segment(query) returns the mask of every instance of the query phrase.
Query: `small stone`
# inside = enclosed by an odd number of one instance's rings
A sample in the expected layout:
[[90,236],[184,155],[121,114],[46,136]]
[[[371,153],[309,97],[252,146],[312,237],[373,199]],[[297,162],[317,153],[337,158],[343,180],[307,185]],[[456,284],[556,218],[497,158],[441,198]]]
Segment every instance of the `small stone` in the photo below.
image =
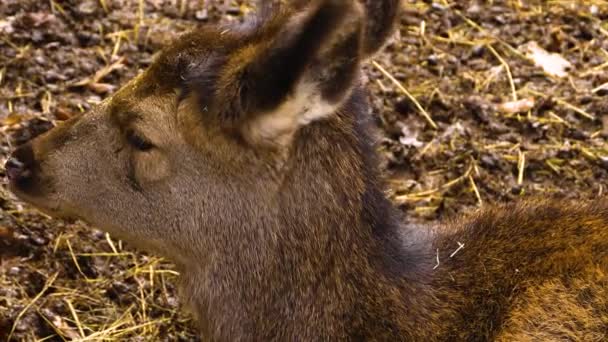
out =
[[481,57],[485,51],[486,50],[485,45],[476,45],[472,48],[471,55],[474,57]]
[[229,15],[237,15],[241,14],[241,8],[238,6],[229,6],[229,7],[225,9],[225,13]]
[[91,233],[92,237],[97,240],[104,240],[105,238],[105,233],[102,231],[97,229],[93,229]]
[[208,10],[207,9],[203,9],[195,12],[195,18],[200,21],[204,21],[208,20],[209,16],[208,14]]
[[34,236],[36,237],[32,237],[31,240],[33,244],[40,246],[46,245],[48,242],[48,240],[44,238],[39,236]]
[[497,161],[495,157],[492,155],[488,155],[482,155],[481,159],[481,164],[485,167],[491,169],[495,169],[497,165]]
[[606,137],[608,137],[608,115],[603,115],[601,119],[602,123],[602,135]]
[[443,11],[447,8],[446,7],[438,3],[433,2],[431,5],[432,10]]
[[606,170],[608,170],[608,156],[603,156],[599,158],[600,164],[600,166]]
[[89,15],[95,13],[97,6],[96,2],[92,1],[85,1],[78,6],[78,12],[85,15]]
[[591,14],[594,15],[594,16],[599,14],[599,7],[597,5],[593,4],[594,5],[591,5],[589,9]]
[[15,266],[12,266],[8,271],[8,275],[13,276],[15,276],[19,274],[21,270],[19,267]]
[[13,237],[13,233],[12,229],[8,228],[9,227],[0,226],[0,239],[8,239]]
[[520,185],[516,185],[511,188],[511,193],[514,195],[521,195],[523,192],[523,187]]

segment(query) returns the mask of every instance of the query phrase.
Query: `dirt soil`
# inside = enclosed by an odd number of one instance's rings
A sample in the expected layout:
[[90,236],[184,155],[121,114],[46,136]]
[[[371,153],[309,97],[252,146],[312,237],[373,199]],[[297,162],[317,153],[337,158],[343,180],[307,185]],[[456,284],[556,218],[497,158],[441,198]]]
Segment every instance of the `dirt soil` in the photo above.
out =
[[[412,221],[435,221],[498,201],[503,202],[533,195],[596,199],[608,191],[608,6],[605,1],[408,1],[398,34],[383,53],[367,64],[363,82],[369,84],[384,165],[389,184],[389,194]],[[3,185],[0,196],[0,341],[60,341],[67,340],[196,341],[194,328],[189,316],[180,310],[175,288],[177,274],[169,263],[157,257],[143,254],[89,226],[50,219],[15,199]],[[240,20],[251,8],[247,4],[228,1],[145,0],[1,0],[0,9],[0,160],[3,164],[11,149],[72,116],[86,111],[149,65],[159,46],[199,24]],[[535,63],[530,51],[554,53],[551,59],[567,69],[549,70],[548,59]]]

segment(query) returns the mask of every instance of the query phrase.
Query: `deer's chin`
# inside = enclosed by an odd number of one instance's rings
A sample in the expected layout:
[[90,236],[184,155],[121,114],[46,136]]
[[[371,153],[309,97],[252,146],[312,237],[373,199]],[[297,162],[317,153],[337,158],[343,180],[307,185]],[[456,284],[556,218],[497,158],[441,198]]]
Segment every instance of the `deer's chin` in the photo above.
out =
[[15,187],[11,184],[8,186],[12,193],[16,195],[19,199],[35,208],[37,210],[46,215],[50,216],[54,218],[61,219],[70,222],[76,221],[81,219],[81,218],[67,210],[66,210],[55,201],[39,196],[33,195],[26,192],[20,190],[19,187]]
[[83,221],[80,217],[67,213],[55,208],[47,208],[34,205],[33,206],[40,212],[53,218],[62,220],[68,223],[73,223],[77,221]]

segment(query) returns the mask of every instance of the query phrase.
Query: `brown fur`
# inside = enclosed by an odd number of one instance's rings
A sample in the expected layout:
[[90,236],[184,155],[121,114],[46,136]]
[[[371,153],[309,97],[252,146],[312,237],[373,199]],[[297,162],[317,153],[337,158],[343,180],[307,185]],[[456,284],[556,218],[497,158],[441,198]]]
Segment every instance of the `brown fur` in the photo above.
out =
[[182,298],[196,316],[203,335],[210,340],[406,340],[410,341],[483,340],[602,340],[608,333],[608,202],[602,197],[591,203],[572,203],[532,200],[513,205],[491,207],[437,227],[406,226],[384,195],[366,116],[368,105],[356,82],[361,61],[377,50],[387,38],[397,15],[398,0],[372,1],[322,0],[294,3],[296,10],[280,8],[243,27],[205,27],[185,36],[164,50],[154,65],[90,113],[69,122],[19,148],[12,157],[28,169],[21,177],[12,176],[11,188],[19,196],[52,215],[81,218],[141,248],[167,256],[176,262],[182,274]]

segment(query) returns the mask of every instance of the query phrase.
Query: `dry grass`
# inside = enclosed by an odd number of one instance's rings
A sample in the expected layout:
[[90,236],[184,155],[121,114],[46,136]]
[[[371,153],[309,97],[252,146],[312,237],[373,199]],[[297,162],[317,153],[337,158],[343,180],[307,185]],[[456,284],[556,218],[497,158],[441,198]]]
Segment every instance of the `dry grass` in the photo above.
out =
[[[558,194],[569,197],[592,197],[604,194],[608,175],[608,120],[602,119],[608,111],[608,6],[605,1],[540,1],[536,2],[500,1],[485,2],[474,12],[474,1],[442,1],[429,5],[427,1],[410,1],[397,39],[366,68],[379,122],[385,134],[381,149],[386,161],[392,197],[413,220],[433,219],[498,200],[510,200],[529,193]],[[175,288],[177,274],[165,260],[138,253],[107,235],[82,225],[54,221],[24,206],[4,190],[0,193],[3,211],[0,220],[0,340],[11,338],[15,341],[192,341],[195,334],[188,316],[180,311]],[[7,0],[0,5],[0,15],[12,3],[24,9],[0,19],[0,129],[4,159],[14,144],[25,141],[51,124],[88,109],[147,66],[158,46],[191,27],[207,14],[208,21],[235,20],[251,8],[247,6],[208,0],[208,13],[195,1],[93,0],[94,13],[76,16],[77,10],[62,2],[48,2]],[[565,78],[550,77],[532,63],[519,48],[531,40],[564,56],[577,67]],[[532,97],[534,106],[510,114],[496,110],[502,104]],[[39,23],[33,30],[43,34],[42,42],[33,41],[31,27],[16,25],[24,17]],[[410,146],[400,142],[404,125],[421,145]],[[65,39],[62,34],[76,30],[91,36],[87,40],[72,34]],[[30,13],[52,14],[47,23],[44,16]],[[13,32],[6,32],[7,25],[15,28]]]
[[[446,75],[424,74],[424,78],[402,76],[407,84],[398,80],[394,75],[403,72],[396,63],[384,62],[390,66],[384,69],[377,61],[372,66],[392,82],[395,88],[404,94],[427,122],[417,133],[426,137],[426,145],[405,158],[412,163],[430,164],[427,159],[439,157],[445,164],[435,169],[422,168],[414,172],[419,181],[404,180],[401,173],[393,180],[391,188],[397,203],[404,203],[411,213],[435,217],[447,203],[464,202],[482,204],[484,195],[493,199],[523,195],[527,189],[531,192],[563,193],[564,189],[550,178],[562,178],[578,185],[592,181],[591,169],[582,168],[581,158],[595,167],[605,164],[608,153],[606,142],[606,128],[598,124],[597,108],[604,108],[605,100],[599,97],[591,98],[605,87],[606,45],[601,42],[608,23],[592,13],[605,13],[608,4],[599,0],[575,3],[566,1],[534,2],[525,6],[519,1],[499,1],[494,4],[507,10],[501,14],[516,22],[527,20],[540,23],[540,19],[550,18],[558,21],[565,17],[585,18],[596,33],[596,37],[564,50],[563,55],[576,64],[586,64],[583,70],[572,70],[566,78],[559,79],[548,75],[538,78],[539,71],[525,54],[521,47],[511,42],[515,34],[529,41],[543,41],[544,37],[539,35],[540,27],[526,33],[505,24],[505,31],[515,32],[510,34],[492,26],[492,18],[481,13],[491,6],[467,13],[471,6],[454,1],[440,1],[432,6],[416,0],[409,8],[410,15],[422,18],[420,22],[403,27],[401,36],[410,38],[408,44],[415,40],[415,47],[398,44],[393,53],[407,53],[409,65],[425,68],[430,63],[428,57],[461,57],[471,50],[484,51],[478,59],[483,62],[469,67],[464,60],[451,82],[445,82]],[[515,122],[518,127],[505,128],[522,135],[518,138],[502,141],[474,130],[485,128],[478,124],[466,126],[466,119],[458,121],[466,128],[459,134],[446,134],[446,125],[439,127],[432,118],[434,102],[457,103],[462,106],[463,101],[473,100],[489,116],[489,120],[499,122]],[[479,155],[485,152],[511,165],[512,173],[505,167],[496,171],[502,173],[502,179],[479,168]],[[554,137],[537,142],[522,134],[526,125],[557,132]],[[536,105],[516,113],[502,114],[498,109],[503,104],[518,101],[523,98],[529,99]],[[472,82],[474,88],[467,94],[457,93],[448,88],[454,86],[453,80]],[[434,13],[438,19],[447,12],[458,24],[450,27],[441,21],[428,17],[428,13]],[[565,136],[563,132],[570,129],[587,138],[582,141]],[[603,186],[596,184],[588,196],[602,193]],[[528,173],[545,177],[542,181],[525,179]],[[380,92],[392,94],[391,89],[381,82]],[[573,28],[566,25],[550,28],[554,32]],[[580,60],[584,58],[603,62],[596,65]],[[533,162],[534,170],[528,171],[529,161]],[[394,144],[390,142],[388,151],[393,152]],[[488,189],[494,193],[487,196]],[[464,148],[460,145],[472,145]],[[410,165],[402,164],[407,169]]]

